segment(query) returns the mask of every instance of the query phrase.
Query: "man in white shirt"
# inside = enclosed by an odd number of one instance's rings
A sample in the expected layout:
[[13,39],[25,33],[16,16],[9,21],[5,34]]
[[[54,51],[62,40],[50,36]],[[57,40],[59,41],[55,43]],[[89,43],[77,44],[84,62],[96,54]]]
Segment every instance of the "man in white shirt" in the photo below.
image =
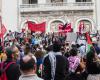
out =
[[28,55],[24,56],[20,61],[20,69],[22,73],[19,79],[20,80],[44,80],[40,78],[39,78],[36,73],[36,62],[35,57]]

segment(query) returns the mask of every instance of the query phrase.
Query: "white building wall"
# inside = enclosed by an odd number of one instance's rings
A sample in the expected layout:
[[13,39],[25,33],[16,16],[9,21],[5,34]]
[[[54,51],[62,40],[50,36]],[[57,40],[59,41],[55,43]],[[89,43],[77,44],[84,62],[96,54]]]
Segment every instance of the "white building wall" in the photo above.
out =
[[[19,5],[21,4],[22,4],[22,0],[8,0],[10,1],[6,0],[2,0],[2,12],[3,24],[6,26],[8,30],[16,31],[18,28],[19,26],[20,28],[20,24],[19,24],[21,20],[20,16],[20,12],[16,12],[18,11],[17,4],[18,5],[17,1],[19,1]],[[95,9],[95,14],[94,14],[96,17],[97,24],[95,25],[99,26],[98,29],[100,29],[100,10],[99,6],[100,4],[100,0],[94,0],[92,1],[96,1],[96,9],[95,7],[96,11]],[[38,4],[44,4],[48,2],[49,1],[51,0],[38,0]],[[66,2],[73,3],[77,0],[64,0]],[[21,6],[18,6],[18,8],[19,7]],[[18,16],[19,13],[19,18]]]
[[97,22],[98,30],[100,30],[100,0],[96,0],[96,14]]
[[[21,0],[17,0],[19,4],[20,5],[21,5],[23,1]],[[23,0],[25,1],[27,0]]]
[[74,0],[67,0],[68,3],[74,3],[76,1]]
[[38,0],[38,4],[45,4],[46,2],[46,0]]
[[67,2],[67,0],[62,0],[65,2]]
[[0,0],[0,15],[1,17],[1,12],[2,4],[2,0]]
[[2,3],[1,5],[2,1],[3,0],[0,0],[0,10],[1,12],[1,7]]
[[2,21],[5,26],[6,28],[7,26],[7,30],[16,31],[17,29],[17,1],[19,0],[2,0]]

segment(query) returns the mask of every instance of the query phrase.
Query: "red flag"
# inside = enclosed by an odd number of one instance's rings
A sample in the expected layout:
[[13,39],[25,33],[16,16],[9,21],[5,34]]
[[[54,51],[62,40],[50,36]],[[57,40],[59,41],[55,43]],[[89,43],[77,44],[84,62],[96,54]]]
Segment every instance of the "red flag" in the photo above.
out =
[[69,25],[68,23],[63,31],[63,26],[65,25],[59,24],[59,32],[62,33],[72,32],[71,23],[69,23]]
[[29,29],[34,32],[40,31],[41,32],[45,32],[45,28],[46,22],[41,23],[39,24],[33,23],[30,21],[26,22],[28,23],[28,29]]
[[2,44],[1,44],[3,48],[4,51],[4,34],[5,34],[7,30],[3,24],[2,23],[1,30],[0,37],[2,41]]
[[66,25],[65,31],[70,32],[72,31],[71,24],[72,23],[70,23]]
[[0,38],[3,37],[7,30],[3,24],[2,24],[0,36]]
[[63,24],[59,24],[58,26],[59,28],[59,32],[63,32],[62,27],[63,29]]
[[3,37],[3,36],[6,32],[7,30],[3,24],[2,23],[2,19],[0,15],[0,38]]
[[35,26],[33,29],[33,23],[31,21],[27,21],[28,27],[28,29],[32,30],[30,31],[35,31]]
[[5,34],[7,30],[6,27],[2,24],[1,30],[1,34],[5,35],[3,34]]
[[0,18],[0,35],[1,33],[2,22],[1,15]]
[[6,33],[7,29],[5,27],[2,23],[2,20],[0,15],[0,32],[1,44],[3,48],[4,51],[4,34]]
[[86,39],[88,44],[92,44],[92,41],[90,36],[88,32],[86,34]]
[[84,22],[82,21],[80,21],[79,28],[79,33],[83,33],[82,32],[84,29]]

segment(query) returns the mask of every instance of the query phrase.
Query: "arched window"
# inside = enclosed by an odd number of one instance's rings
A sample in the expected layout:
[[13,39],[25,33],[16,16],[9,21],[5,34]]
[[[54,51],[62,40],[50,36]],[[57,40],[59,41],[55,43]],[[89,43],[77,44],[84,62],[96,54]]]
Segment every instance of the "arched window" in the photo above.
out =
[[64,23],[58,20],[55,21],[53,21],[50,25],[50,31],[53,32],[58,32],[60,24],[62,24]]
[[78,24],[79,27],[77,28],[81,27],[81,32],[84,32],[82,33],[87,32],[91,32],[92,30],[92,25],[90,21],[86,20],[81,20]]

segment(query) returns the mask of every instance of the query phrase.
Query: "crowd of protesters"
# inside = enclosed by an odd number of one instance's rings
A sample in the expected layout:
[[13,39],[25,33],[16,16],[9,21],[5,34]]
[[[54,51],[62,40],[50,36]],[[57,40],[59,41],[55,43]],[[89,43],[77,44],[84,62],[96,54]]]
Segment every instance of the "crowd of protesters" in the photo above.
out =
[[[67,36],[66,34],[52,33],[45,34],[43,33],[26,33],[28,34],[21,32],[23,33],[13,32],[9,31],[8,35],[7,33],[4,40],[4,45],[2,46],[1,44],[3,43],[0,43],[0,78],[1,78],[3,71],[2,73],[2,69],[5,69],[9,64],[9,67],[5,70],[8,80],[100,80],[100,47],[98,46],[99,36],[98,34],[98,39],[94,42],[92,44],[88,50],[87,44],[87,40],[84,40],[85,42],[78,43],[80,42],[78,38],[77,41],[72,42],[68,41],[67,40]],[[80,36],[79,34],[78,36]]]

